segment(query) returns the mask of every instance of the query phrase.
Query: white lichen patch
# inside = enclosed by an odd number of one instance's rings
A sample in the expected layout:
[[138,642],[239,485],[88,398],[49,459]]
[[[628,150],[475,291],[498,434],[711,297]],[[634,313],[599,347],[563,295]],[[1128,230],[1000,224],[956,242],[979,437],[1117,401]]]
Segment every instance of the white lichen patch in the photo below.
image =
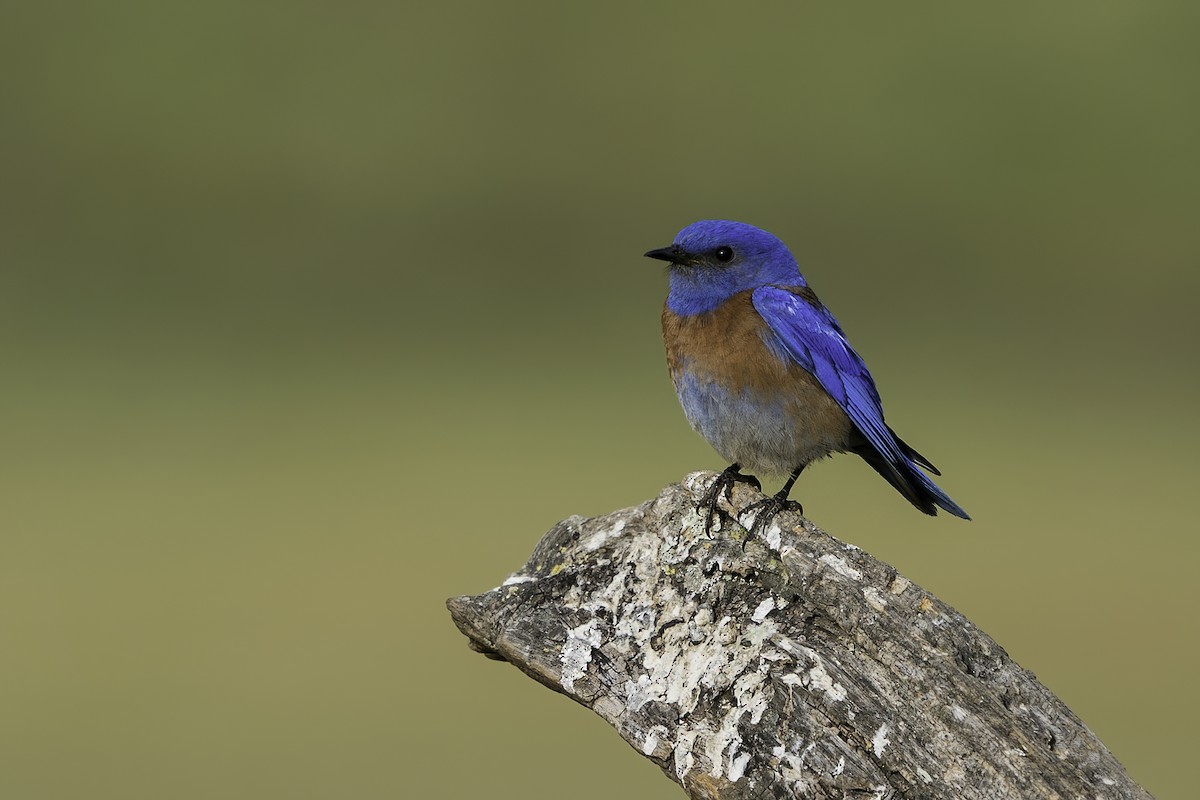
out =
[[881,757],[885,749],[890,741],[886,736],[890,729],[888,724],[884,723],[878,729],[873,736],[871,742],[873,752],[877,758]]
[[[777,551],[782,537],[782,530],[779,524],[772,520],[762,534],[768,546]],[[761,512],[752,511],[743,518],[739,518],[738,520],[746,531],[751,531],[758,523],[759,517]]]
[[502,587],[506,587],[519,584],[531,582],[537,580],[535,577],[526,575],[513,574],[503,582]]
[[847,696],[845,687],[834,680],[827,670],[822,662],[817,660],[807,672],[807,686],[811,689],[822,692],[831,700],[837,702],[845,701]]
[[764,533],[764,539],[768,547],[772,550],[776,552],[780,551],[782,540],[782,531],[778,524],[773,522]]
[[728,781],[734,782],[738,781],[744,775],[745,767],[749,764],[750,757],[750,753],[743,753],[733,759],[730,765],[727,774]]
[[646,731],[640,749],[645,756],[661,759],[672,755],[671,731],[667,726],[656,724]]
[[735,707],[724,716],[719,729],[713,732],[702,732],[705,756],[709,766],[708,772],[713,777],[727,776],[729,780],[734,781],[733,772],[737,768],[739,778],[744,770],[745,762],[738,769],[735,765],[740,760],[742,740],[737,725],[745,710]]
[[710,488],[718,477],[711,473],[702,471],[688,474],[682,481],[682,485],[690,492],[698,497],[703,496]]
[[695,767],[695,760],[694,747],[696,738],[700,735],[700,731],[681,727],[676,736],[674,751],[675,774],[682,780]]
[[624,685],[623,689],[628,708],[635,713],[641,710],[648,702],[661,699],[662,693],[661,689],[651,683],[649,676],[643,673],[637,676],[637,681],[627,680]]
[[[696,608],[694,599],[682,596],[668,584],[659,584],[657,596],[653,598],[660,620],[675,622],[658,628],[628,619],[629,602],[619,607],[627,613],[614,624],[618,638],[624,634],[644,643],[654,637],[654,645],[635,648],[641,655],[641,671],[623,684],[626,708],[635,714],[650,701],[672,704],[681,716],[692,713],[707,695],[732,690],[735,703],[715,726],[680,727],[674,736],[675,768],[681,778],[693,769],[701,769],[713,776],[735,781],[745,776],[752,755],[743,751],[739,725],[745,720],[757,725],[770,703],[772,690],[765,677],[774,661],[784,656],[771,644],[778,627],[768,616],[776,607],[774,600],[765,599],[747,621],[723,615],[716,619],[709,607]],[[651,746],[643,739],[642,748]]]
[[776,625],[768,619],[741,629],[728,615],[714,623],[708,608],[692,612],[685,605],[674,613],[664,610],[664,616],[691,620],[686,624],[678,624],[664,631],[660,638],[661,649],[645,648],[643,662],[644,675],[639,676],[637,698],[639,705],[635,707],[631,695],[630,704],[635,710],[651,698],[676,705],[681,713],[690,713],[695,709],[702,691],[724,691],[752,665],[758,665],[764,645],[776,631]]
[[756,608],[752,615],[752,621],[756,623],[760,623],[776,608],[774,598],[768,597],[761,602]]
[[[790,787],[794,788],[797,796],[809,796],[803,792],[815,786],[816,780],[813,769],[806,764],[807,758],[815,747],[816,742],[812,742],[802,747],[803,742],[796,738],[789,746],[780,745],[772,749],[772,755],[778,762],[777,767]],[[833,778],[840,775],[846,764],[843,757],[832,773]]]
[[760,663],[759,668],[755,671],[744,674],[734,683],[734,695],[739,709],[749,714],[751,724],[756,725],[760,723],[763,714],[768,707],[771,698],[765,688],[766,668]]
[[641,605],[631,605],[625,609],[625,614],[618,618],[611,644],[615,651],[627,656],[632,655],[641,645],[653,635],[657,621],[657,617],[655,609],[649,606]]
[[627,520],[623,519],[616,519],[611,526],[602,529],[595,532],[585,540],[580,543],[583,549],[588,552],[594,552],[607,544],[621,533],[627,524]]
[[960,722],[966,719],[968,715],[968,712],[956,704],[950,706],[950,710],[955,720]]
[[569,631],[560,656],[561,670],[561,684],[569,691],[573,691],[575,682],[585,675],[594,650],[601,645],[601,637],[598,621],[593,619]]
[[779,674],[779,678],[785,685],[800,686],[823,693],[831,701],[840,702],[846,700],[847,694],[845,687],[830,675],[821,657],[812,649],[780,635],[774,642],[782,650],[790,654],[797,660],[801,660],[809,665],[807,670]]
[[580,607],[585,610],[593,612],[602,611],[612,613],[616,611],[620,605],[626,591],[626,583],[630,567],[626,566],[616,571],[612,579],[603,589],[592,593],[588,600],[582,603]]
[[817,559],[831,568],[839,574],[852,580],[858,581],[862,577],[861,572],[849,564],[843,557],[831,554],[826,554]]

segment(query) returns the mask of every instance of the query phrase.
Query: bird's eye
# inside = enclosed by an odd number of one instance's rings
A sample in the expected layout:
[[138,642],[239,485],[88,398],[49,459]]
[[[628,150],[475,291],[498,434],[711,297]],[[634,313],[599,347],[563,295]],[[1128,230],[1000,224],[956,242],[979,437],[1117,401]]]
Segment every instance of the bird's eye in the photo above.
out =
[[732,248],[728,246],[721,246],[716,249],[714,253],[717,260],[723,262],[729,262],[734,256],[734,252]]

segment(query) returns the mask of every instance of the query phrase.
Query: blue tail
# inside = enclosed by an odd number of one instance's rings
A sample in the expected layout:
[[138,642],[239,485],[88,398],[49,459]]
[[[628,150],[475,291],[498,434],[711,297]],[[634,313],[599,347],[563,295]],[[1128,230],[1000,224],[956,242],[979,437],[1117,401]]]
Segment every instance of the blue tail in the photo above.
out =
[[866,441],[852,449],[918,509],[931,516],[936,515],[938,507],[954,516],[967,520],[972,518],[923,472],[919,465],[936,475],[941,474],[932,463],[897,436],[890,429],[901,452],[900,459],[888,459]]
[[967,512],[957,504],[939,487],[919,469],[913,466],[910,471],[926,497],[939,507],[950,514],[965,520],[971,519]]

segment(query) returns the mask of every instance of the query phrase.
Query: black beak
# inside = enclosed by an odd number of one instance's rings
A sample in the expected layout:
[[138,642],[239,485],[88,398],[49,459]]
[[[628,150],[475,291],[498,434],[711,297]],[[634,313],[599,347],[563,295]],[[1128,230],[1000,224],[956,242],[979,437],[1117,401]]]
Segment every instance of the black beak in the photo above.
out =
[[644,255],[650,258],[666,261],[672,263],[686,263],[692,260],[690,255],[683,248],[678,245],[673,245],[648,251]]

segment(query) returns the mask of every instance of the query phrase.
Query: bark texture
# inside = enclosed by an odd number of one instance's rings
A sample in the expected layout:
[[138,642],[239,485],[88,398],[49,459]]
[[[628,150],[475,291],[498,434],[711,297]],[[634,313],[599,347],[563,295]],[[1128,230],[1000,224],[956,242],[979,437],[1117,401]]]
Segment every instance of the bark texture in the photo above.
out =
[[[708,534],[695,506],[715,475],[697,472],[641,506],[592,519],[569,517],[546,534],[523,569],[484,595],[452,598],[447,607],[474,649],[509,663],[602,716],[637,751],[655,762],[693,798],[1094,798],[1098,800],[1151,797],[1068,708],[966,618],[871,555],[831,537],[797,515],[783,513],[763,534],[751,536],[730,517]],[[763,496],[740,484],[734,487],[732,513]]]

